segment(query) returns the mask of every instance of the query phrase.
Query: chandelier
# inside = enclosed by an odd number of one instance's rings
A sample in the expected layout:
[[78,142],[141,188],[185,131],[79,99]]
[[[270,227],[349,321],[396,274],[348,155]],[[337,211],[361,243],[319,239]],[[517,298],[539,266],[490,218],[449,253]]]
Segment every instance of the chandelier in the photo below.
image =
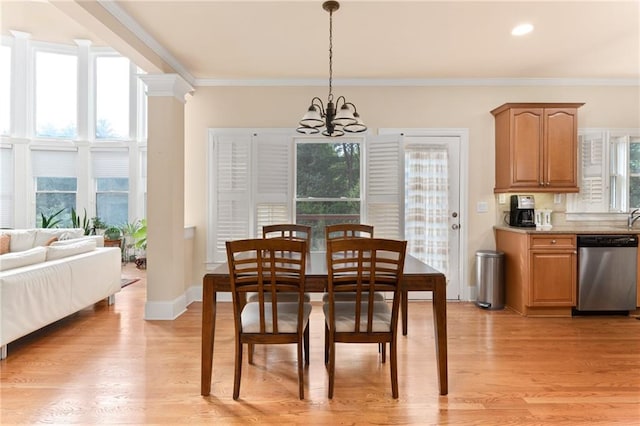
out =
[[337,1],[325,1],[322,6],[329,14],[329,91],[326,109],[321,99],[317,97],[313,97],[310,106],[300,122],[297,131],[304,134],[316,134],[322,131],[323,136],[335,137],[344,135],[346,133],[358,133],[366,131],[367,127],[360,118],[355,106],[352,102],[347,102],[344,96],[339,96],[334,104],[332,89],[333,74],[332,65],[333,52],[332,25],[332,20],[333,12],[339,9],[340,5]]

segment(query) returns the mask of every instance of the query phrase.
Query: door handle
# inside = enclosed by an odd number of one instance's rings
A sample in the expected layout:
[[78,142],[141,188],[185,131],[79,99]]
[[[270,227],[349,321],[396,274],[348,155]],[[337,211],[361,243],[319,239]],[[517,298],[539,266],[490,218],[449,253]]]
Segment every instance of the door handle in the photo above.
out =
[[450,227],[454,230],[458,230],[460,227],[460,225],[458,224],[454,224]]

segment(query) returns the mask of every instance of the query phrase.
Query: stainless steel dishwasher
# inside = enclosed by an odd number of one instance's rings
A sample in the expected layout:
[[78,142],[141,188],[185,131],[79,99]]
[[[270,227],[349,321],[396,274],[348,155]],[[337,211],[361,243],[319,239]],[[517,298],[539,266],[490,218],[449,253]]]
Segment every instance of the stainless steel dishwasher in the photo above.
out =
[[637,281],[637,259],[638,239],[637,235],[577,235],[578,250],[578,296],[577,311],[629,311],[636,309]]

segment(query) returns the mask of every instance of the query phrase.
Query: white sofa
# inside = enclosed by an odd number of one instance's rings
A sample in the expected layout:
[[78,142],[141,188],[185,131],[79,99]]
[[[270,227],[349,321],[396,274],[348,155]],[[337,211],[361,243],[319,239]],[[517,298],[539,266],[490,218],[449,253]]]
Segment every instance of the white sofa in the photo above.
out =
[[[9,252],[0,256],[0,359],[7,357],[7,344],[15,340],[106,298],[112,304],[116,293],[120,291],[121,261],[120,249],[116,247],[104,247],[103,236],[83,236],[83,229],[26,229],[24,230],[0,230],[0,235],[10,235]],[[6,247],[7,236],[2,237]]]

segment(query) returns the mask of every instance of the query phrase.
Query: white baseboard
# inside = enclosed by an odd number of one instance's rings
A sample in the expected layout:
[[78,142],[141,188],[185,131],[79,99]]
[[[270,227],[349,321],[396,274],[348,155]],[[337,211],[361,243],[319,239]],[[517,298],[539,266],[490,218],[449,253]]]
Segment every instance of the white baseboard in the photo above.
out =
[[174,320],[179,316],[186,311],[187,303],[187,299],[186,295],[181,295],[172,301],[164,302],[159,302],[147,301],[145,305],[145,311],[144,320]]

